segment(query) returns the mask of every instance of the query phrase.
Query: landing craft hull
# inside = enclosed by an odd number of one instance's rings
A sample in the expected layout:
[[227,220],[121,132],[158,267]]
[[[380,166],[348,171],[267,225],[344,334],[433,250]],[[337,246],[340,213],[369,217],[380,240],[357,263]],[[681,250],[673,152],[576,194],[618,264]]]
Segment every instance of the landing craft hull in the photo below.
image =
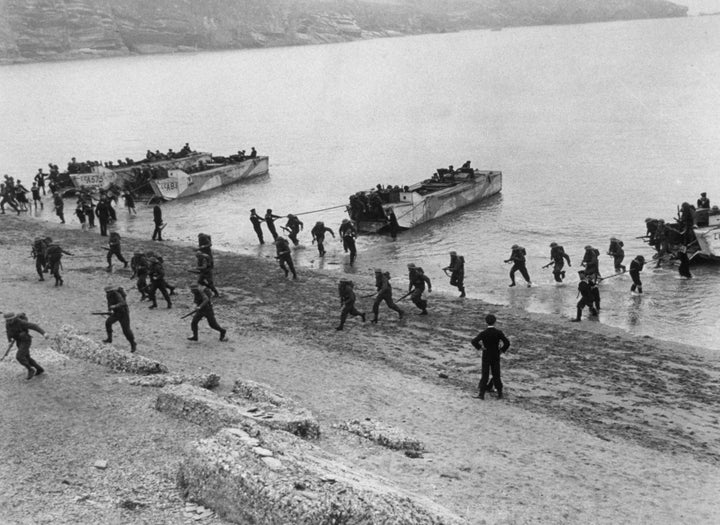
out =
[[201,172],[187,173],[182,170],[169,170],[167,178],[157,179],[150,181],[151,186],[156,196],[166,200],[172,200],[187,197],[254,177],[267,175],[269,167],[269,159],[266,155],[235,163],[221,164],[209,164],[207,169]]
[[694,231],[700,250],[694,253],[694,257],[698,257],[708,259],[720,261],[720,226],[711,226],[701,228],[695,227]]
[[91,173],[73,174],[69,175],[76,188],[82,188],[93,191],[106,190],[112,185],[121,187],[130,186],[126,189],[134,189],[139,183],[137,171],[146,169],[161,168],[165,170],[179,169],[184,170],[196,167],[201,163],[212,163],[212,157],[210,153],[194,153],[185,157],[179,158],[136,163],[131,166],[126,166],[111,168],[107,168],[103,166],[96,166]]
[[[383,204],[383,208],[387,213],[391,208],[397,217],[399,228],[408,229],[443,216],[492,196],[500,192],[502,188],[502,171],[485,171],[475,170],[471,177],[444,183],[442,182],[419,183],[409,187],[407,191],[400,192],[399,202]],[[377,220],[357,220],[358,232],[367,233],[377,233],[388,227],[387,221]]]

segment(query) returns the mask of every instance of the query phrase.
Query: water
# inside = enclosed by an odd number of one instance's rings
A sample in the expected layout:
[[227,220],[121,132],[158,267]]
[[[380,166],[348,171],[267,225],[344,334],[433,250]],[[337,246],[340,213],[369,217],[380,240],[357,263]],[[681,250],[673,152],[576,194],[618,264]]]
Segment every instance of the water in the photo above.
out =
[[[454,293],[441,271],[451,249],[465,255],[469,296],[568,317],[574,313],[577,269],[586,243],[606,251],[610,235],[624,239],[628,263],[636,254],[652,255],[637,237],[644,234],[645,217],[671,218],[681,201],[694,202],[704,190],[714,204],[720,203],[720,150],[716,144],[720,125],[720,17],[697,18],[463,32],[322,46],[145,57],[3,67],[0,71],[0,169],[27,182],[38,168],[52,162],[64,166],[69,158],[106,160],[142,156],[145,149],[178,149],[188,140],[194,148],[224,155],[253,146],[271,158],[270,176],[184,201],[164,204],[167,237],[195,242],[198,231],[210,232],[217,247],[272,257],[272,245],[258,246],[248,219],[250,208],[271,208],[278,214],[305,212],[345,203],[349,194],[381,183],[404,185],[429,176],[437,168],[470,160],[479,168],[504,171],[503,195],[402,235],[397,243],[385,238],[361,238],[357,266],[350,269],[338,243],[332,243],[324,262],[318,259],[308,231],[318,219],[335,228],[344,216],[342,209],[300,216],[305,221],[304,248],[295,252],[300,264],[334,271],[368,273],[377,265],[392,270],[396,287],[404,287],[405,263],[422,264],[439,292]],[[604,281],[602,322],[638,333],[720,349],[720,266],[694,267],[695,280],[679,280],[674,269],[645,269],[645,297],[631,297],[629,276]],[[509,266],[502,263],[515,242],[526,247],[535,288],[507,288]],[[552,240],[563,244],[574,262],[566,287],[554,287],[550,270],[543,270]],[[149,237],[153,227],[149,210],[141,208],[139,218],[122,218],[119,230]],[[600,271],[611,273],[611,259],[603,254]]]

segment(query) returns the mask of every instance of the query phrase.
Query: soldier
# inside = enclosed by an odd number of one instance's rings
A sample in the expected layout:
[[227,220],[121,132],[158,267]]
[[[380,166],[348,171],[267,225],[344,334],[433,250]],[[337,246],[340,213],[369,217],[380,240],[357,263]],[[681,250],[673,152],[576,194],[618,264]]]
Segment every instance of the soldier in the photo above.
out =
[[34,180],[37,185],[38,189],[42,189],[43,195],[46,195],[46,191],[45,178],[49,176],[43,173],[42,168],[38,168],[38,173],[34,176]]
[[426,283],[428,288],[428,293],[432,292],[432,287],[430,279],[425,275],[423,269],[414,265],[412,262],[407,265],[409,272],[409,283],[408,292],[411,293],[411,300],[421,311],[419,315],[427,315],[427,300],[423,299]]
[[53,198],[54,210],[56,214],[61,220],[61,224],[65,224],[64,211],[64,201],[60,195],[57,191],[53,193]]
[[576,306],[577,310],[576,318],[571,319],[572,322],[581,322],[582,312],[585,306],[589,306],[589,310],[592,315],[597,315],[597,311],[594,306],[595,299],[593,295],[587,272],[582,270],[578,272],[578,274],[580,281],[578,285],[578,290],[581,297]]
[[272,209],[267,209],[264,219],[268,230],[273,237],[273,241],[277,240],[278,236],[274,223],[274,220],[282,217],[272,214]]
[[147,280],[149,269],[149,264],[146,255],[140,251],[136,251],[131,259],[130,264],[133,273],[131,278],[136,278],[136,288],[141,294],[140,301],[144,301],[148,296],[147,291],[148,286]]
[[83,212],[84,212],[88,222],[88,227],[92,229],[95,227],[95,208],[93,202],[92,197],[88,195],[82,197],[83,203]]
[[679,261],[679,265],[678,270],[680,276],[689,279],[693,277],[690,271],[690,260],[687,254],[687,247],[681,244],[675,256]]
[[148,258],[149,266],[148,274],[150,278],[150,284],[148,288],[147,293],[152,303],[149,307],[151,309],[157,308],[156,292],[158,288],[166,301],[168,310],[173,307],[167,289],[168,285],[165,279],[165,273],[163,265],[160,259],[156,256]]
[[50,237],[44,238],[40,237],[36,237],[33,242],[31,254],[35,260],[36,270],[39,277],[39,281],[45,281],[43,274],[47,272],[47,250],[48,244],[53,241]]
[[162,208],[158,205],[153,206],[153,212],[154,230],[152,236],[152,240],[162,241],[162,231],[164,227],[162,216]]
[[213,293],[215,297],[219,297],[219,291],[214,287],[212,258],[201,250],[196,250],[198,279],[197,284],[199,285],[208,287]]
[[607,254],[614,258],[614,268],[616,273],[625,272],[627,268],[622,264],[624,257],[624,248],[623,250],[624,243],[615,237],[610,237],[610,243],[609,248]]
[[[495,328],[496,318],[493,314],[488,314],[485,318],[487,328],[478,334],[470,343],[477,349],[483,348],[481,370],[481,378],[478,386],[479,390],[477,398],[483,399],[488,386],[492,387],[493,383],[497,391],[498,400],[503,398],[503,384],[501,378],[500,359],[500,355],[506,352],[510,345],[509,341],[502,331]],[[489,382],[489,377],[491,371],[492,373],[492,382]]]
[[564,250],[564,246],[558,245],[555,241],[550,244],[551,249],[550,256],[551,262],[546,267],[553,263],[553,275],[556,282],[561,283],[565,276],[565,271],[563,270],[565,262],[571,267],[571,262],[569,257]]
[[375,269],[376,288],[378,291],[372,309],[374,317],[371,321],[373,323],[377,323],[380,303],[384,301],[391,310],[397,311],[401,320],[404,315],[404,311],[395,304],[392,299],[392,287],[390,283],[390,276],[389,272],[384,272],[380,269]]
[[395,213],[394,212],[393,208],[388,208],[387,213],[387,217],[388,225],[392,240],[395,240],[400,229],[398,221]]
[[31,190],[33,201],[34,208],[36,211],[39,203],[41,211],[44,207],[40,193],[40,189],[36,183],[33,183]]
[[461,293],[460,296],[462,298],[466,297],[464,285],[464,256],[458,256],[454,250],[449,253],[450,257],[450,264],[442,270],[447,274],[448,270],[450,273],[450,286],[456,286]]
[[344,251],[350,253],[350,266],[354,263],[357,253],[355,241],[357,237],[357,231],[353,222],[348,219],[343,219],[339,231],[339,235],[343,244]]
[[286,278],[291,272],[293,276],[293,279],[297,279],[297,276],[293,262],[290,247],[288,241],[280,235],[275,242],[277,255],[276,258],[279,262],[280,267],[284,272]]
[[260,244],[264,244],[263,232],[262,231],[261,224],[264,220],[257,214],[255,209],[251,209],[250,213],[250,217],[249,219],[253,226],[253,228],[259,240]]
[[103,196],[99,201],[95,209],[95,214],[98,218],[100,229],[100,236],[107,236],[107,227],[110,220],[111,214],[111,210],[110,212],[111,205],[108,199]]
[[135,352],[137,348],[134,336],[130,326],[129,308],[126,301],[126,293],[122,287],[106,286],[104,290],[106,294],[109,316],[105,322],[107,337],[103,342],[106,343],[112,343],[112,324],[119,322],[124,335],[131,346],[131,353]]
[[631,287],[631,292],[634,293],[637,289],[637,293],[642,294],[642,283],[640,279],[640,273],[643,269],[645,261],[644,257],[642,255],[638,255],[631,263],[630,266],[629,273],[633,283]]
[[47,266],[55,279],[55,286],[62,286],[64,282],[60,274],[62,254],[64,254],[72,256],[73,254],[62,249],[59,244],[50,242],[48,245],[46,250]]
[[298,233],[303,230],[304,226],[303,222],[299,220],[297,216],[293,214],[287,214],[287,222],[285,227],[282,228],[288,231],[288,236],[295,246],[299,245],[299,241],[297,237]]
[[122,194],[123,199],[124,199],[127,210],[129,215],[137,215],[135,207],[135,199],[131,192],[126,190]]
[[5,214],[5,204],[8,204],[18,215],[21,213],[16,204],[14,196],[14,188],[10,186],[9,180],[6,174],[6,182],[1,184],[0,185],[0,214]]
[[86,231],[86,217],[84,212],[83,205],[80,199],[78,199],[75,210],[75,214],[79,221],[81,225],[81,230]]
[[203,233],[198,233],[198,249],[210,257],[211,263],[211,267],[214,267],[214,259],[212,251],[212,243],[211,236]]
[[357,316],[361,316],[363,323],[367,320],[364,312],[359,312],[355,306],[356,296],[354,290],[354,284],[351,280],[345,279],[340,279],[339,286],[339,293],[342,310],[341,313],[340,323],[336,330],[343,330],[344,325],[348,315]]
[[14,342],[17,346],[16,360],[27,369],[28,374],[26,379],[31,380],[34,376],[43,374],[45,369],[30,357],[30,349],[32,338],[29,333],[30,329],[43,335],[47,340],[48,334],[36,324],[29,322],[23,313],[16,315],[12,313],[6,313],[4,316],[6,328],[7,340],[11,343],[4,355],[3,360],[11,348]]
[[585,253],[581,265],[585,267],[585,272],[589,278],[594,280],[601,278],[599,270],[599,250],[589,245],[585,245]]
[[220,333],[219,340],[225,341],[226,330],[221,327],[216,320],[211,300],[211,293],[206,287],[201,291],[199,285],[194,284],[190,286],[196,308],[191,323],[191,328],[193,335],[187,339],[193,341],[198,341],[198,325],[200,320],[206,317],[209,326]]
[[114,254],[118,259],[118,260],[124,264],[124,268],[128,268],[128,262],[123,256],[121,252],[121,239],[119,233],[115,231],[110,232],[108,243],[109,247],[107,255],[107,261],[108,265],[107,270],[109,273],[112,269],[112,264],[111,259]]
[[513,263],[510,273],[511,284],[508,286],[513,287],[516,285],[515,278],[515,272],[519,271],[526,282],[528,287],[531,287],[532,285],[526,266],[526,250],[522,247],[514,243],[511,248],[511,253],[510,258],[503,261],[506,263]]
[[317,245],[320,257],[323,257],[326,253],[324,246],[325,233],[328,232],[332,235],[333,239],[335,238],[334,232],[330,228],[326,227],[322,221],[318,221],[312,229],[311,234],[313,239],[313,243],[317,241]]

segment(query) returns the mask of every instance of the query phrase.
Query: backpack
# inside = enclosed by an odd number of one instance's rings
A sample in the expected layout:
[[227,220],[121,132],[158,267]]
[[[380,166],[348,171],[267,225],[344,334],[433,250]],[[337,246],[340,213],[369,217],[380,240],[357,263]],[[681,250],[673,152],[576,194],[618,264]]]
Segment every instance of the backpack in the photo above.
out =
[[338,287],[339,296],[342,298],[344,297],[353,289],[354,285],[353,281],[345,279],[341,279],[339,282]]
[[115,232],[111,232],[109,236],[109,244],[119,244],[120,242],[120,237],[119,233]]

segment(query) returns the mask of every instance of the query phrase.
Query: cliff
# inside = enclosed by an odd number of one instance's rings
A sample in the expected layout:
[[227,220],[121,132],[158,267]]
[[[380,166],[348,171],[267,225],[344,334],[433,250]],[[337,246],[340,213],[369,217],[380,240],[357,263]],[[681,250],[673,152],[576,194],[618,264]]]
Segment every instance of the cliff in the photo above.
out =
[[279,0],[154,0],[150,2],[143,0],[0,0],[0,63],[5,63],[194,50],[227,49],[339,42],[376,37],[522,25],[563,24],[631,19],[687,16],[687,8],[662,0]]

